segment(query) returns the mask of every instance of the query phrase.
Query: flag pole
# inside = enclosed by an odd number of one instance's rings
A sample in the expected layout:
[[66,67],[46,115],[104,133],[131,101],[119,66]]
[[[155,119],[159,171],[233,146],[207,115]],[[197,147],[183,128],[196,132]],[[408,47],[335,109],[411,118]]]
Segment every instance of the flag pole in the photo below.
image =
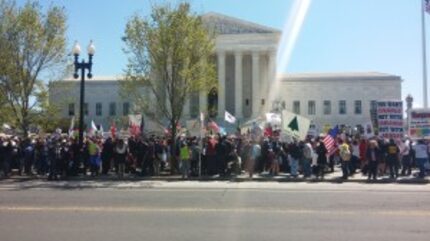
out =
[[428,108],[428,99],[427,80],[427,74],[426,45],[426,38],[425,23],[425,19],[426,5],[424,1],[421,1],[422,8],[421,11],[422,39],[422,49],[423,77],[423,100],[424,108]]

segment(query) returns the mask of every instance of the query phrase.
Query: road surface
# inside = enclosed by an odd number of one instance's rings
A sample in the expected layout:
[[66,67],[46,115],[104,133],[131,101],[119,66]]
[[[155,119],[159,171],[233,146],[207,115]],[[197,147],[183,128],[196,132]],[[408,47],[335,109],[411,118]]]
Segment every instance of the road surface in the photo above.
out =
[[257,189],[249,185],[241,188],[236,184],[229,189],[227,184],[218,187],[196,183],[185,186],[171,184],[161,188],[72,188],[0,189],[0,240],[9,241],[46,240],[60,240],[65,241],[88,240],[121,241],[148,240],[155,241],[178,240],[188,241],[193,240],[244,240],[248,241],[273,240],[350,240],[385,240],[389,241],[422,240],[430,240],[430,187],[413,185],[409,186],[383,185],[385,184],[339,186],[327,184],[302,185],[291,183],[279,184],[286,188],[274,188],[268,184],[260,184]]

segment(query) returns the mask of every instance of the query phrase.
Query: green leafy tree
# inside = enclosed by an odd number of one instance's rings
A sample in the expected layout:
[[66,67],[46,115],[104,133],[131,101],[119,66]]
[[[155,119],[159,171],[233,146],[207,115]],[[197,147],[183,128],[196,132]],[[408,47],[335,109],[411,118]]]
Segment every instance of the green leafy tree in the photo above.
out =
[[5,105],[11,112],[14,120],[14,124],[27,136],[30,124],[32,123],[35,112],[42,107],[38,101],[38,95],[44,92],[42,79],[55,78],[63,74],[66,66],[66,39],[65,35],[66,29],[66,16],[63,8],[55,6],[49,7],[45,12],[39,3],[29,1],[21,7],[17,6],[15,1],[4,0],[0,0],[0,95],[5,96]]
[[171,129],[172,150],[174,150],[177,131],[177,125],[181,118],[185,101],[192,94],[203,90],[208,91],[216,85],[216,73],[214,64],[210,60],[214,53],[214,36],[208,32],[202,22],[201,17],[191,12],[189,4],[183,3],[173,7],[169,5],[153,6],[151,15],[146,18],[136,15],[129,20],[126,26],[124,41],[126,45],[125,52],[129,55],[125,81],[122,81],[122,93],[133,100],[137,110],[156,121],[160,122],[167,121]]

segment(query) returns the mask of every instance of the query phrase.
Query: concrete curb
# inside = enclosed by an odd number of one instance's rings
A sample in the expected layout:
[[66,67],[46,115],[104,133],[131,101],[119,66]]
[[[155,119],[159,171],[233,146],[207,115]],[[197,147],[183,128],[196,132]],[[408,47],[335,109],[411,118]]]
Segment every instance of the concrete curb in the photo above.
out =
[[[151,177],[129,176],[119,179],[115,176],[99,176],[95,177],[85,176],[80,176],[76,177],[69,177],[59,181],[72,183],[79,182],[97,183],[110,182],[125,182],[157,181],[172,182],[190,181],[211,182],[219,181],[238,182],[236,183],[245,182],[267,182],[290,183],[347,183],[392,184],[421,184],[421,185],[430,183],[430,180],[426,178],[423,179],[419,178],[401,178],[397,179],[383,178],[376,180],[368,180],[365,178],[352,178],[345,180],[339,177],[332,177],[323,179],[307,178],[274,177],[256,177],[251,179],[247,177],[194,177],[183,179],[179,176],[163,176]],[[5,183],[10,184],[18,184],[16,183],[28,184],[33,181],[42,181],[47,183],[57,183],[57,181],[49,181],[44,177],[29,177],[11,176],[13,177],[0,179],[0,186]]]

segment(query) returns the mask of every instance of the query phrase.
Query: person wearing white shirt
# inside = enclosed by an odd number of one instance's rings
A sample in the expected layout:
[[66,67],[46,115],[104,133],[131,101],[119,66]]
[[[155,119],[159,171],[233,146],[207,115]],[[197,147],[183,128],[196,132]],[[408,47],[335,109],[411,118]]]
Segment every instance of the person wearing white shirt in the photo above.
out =
[[424,140],[419,140],[417,144],[413,146],[413,151],[414,149],[415,153],[416,162],[420,170],[419,175],[420,178],[424,178],[425,176],[425,164],[428,160],[428,152],[429,148],[428,147],[425,143]]
[[402,169],[401,174],[402,176],[409,175],[407,176],[411,175],[412,163],[412,157],[411,145],[410,140],[406,140],[403,144],[403,141],[400,146],[400,152],[402,163]]

